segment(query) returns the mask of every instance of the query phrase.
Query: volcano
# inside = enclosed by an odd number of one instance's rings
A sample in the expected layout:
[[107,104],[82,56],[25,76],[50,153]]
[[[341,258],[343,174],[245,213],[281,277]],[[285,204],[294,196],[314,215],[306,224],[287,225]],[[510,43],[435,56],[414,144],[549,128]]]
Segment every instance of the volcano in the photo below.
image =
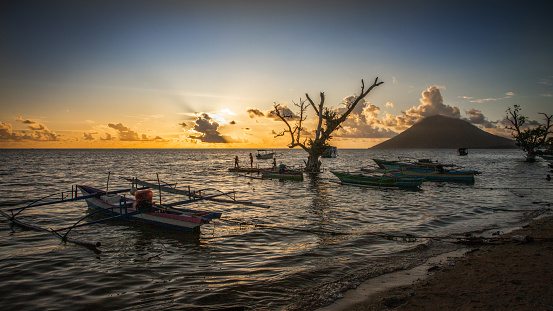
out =
[[408,149],[412,148],[431,149],[454,149],[461,148],[484,149],[507,149],[516,148],[514,140],[492,134],[484,131],[464,120],[438,115],[434,115],[421,120],[405,131],[390,139],[374,146],[370,149]]

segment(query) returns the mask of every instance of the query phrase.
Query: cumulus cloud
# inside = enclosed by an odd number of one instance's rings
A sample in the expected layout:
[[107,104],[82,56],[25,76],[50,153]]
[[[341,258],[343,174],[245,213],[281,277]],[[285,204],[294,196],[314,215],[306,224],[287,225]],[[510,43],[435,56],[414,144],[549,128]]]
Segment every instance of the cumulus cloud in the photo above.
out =
[[247,111],[250,117],[250,118],[263,117],[265,116],[264,113],[257,109],[253,108],[249,109]]
[[[399,115],[395,115],[387,114],[383,117],[378,119],[375,118],[373,122],[383,127],[392,129],[396,132],[400,132],[408,128],[424,118],[429,116],[438,115],[442,115],[454,118],[460,118],[460,111],[458,107],[456,107],[444,104],[444,100],[441,94],[439,86],[433,86],[422,92],[422,96],[419,100],[421,104],[418,106],[414,106],[408,110],[403,112]],[[374,108],[364,113],[370,112],[374,116],[378,111]]]
[[2,122],[0,122],[0,140],[15,140],[16,138],[12,131],[12,127],[11,124]]
[[109,122],[108,127],[115,129],[117,133],[119,140],[124,141],[137,141],[144,140],[139,137],[138,133],[125,126],[121,123],[115,124],[110,123]]
[[112,135],[108,133],[106,133],[106,137],[104,138],[100,138],[101,140],[106,141],[114,140],[114,139]]
[[[375,105],[367,101],[364,100],[358,103],[357,105],[343,124],[341,128],[337,130],[334,134],[336,137],[349,138],[389,138],[398,134],[391,129],[380,126],[378,119],[378,114],[380,113],[381,109]],[[343,107],[334,109],[337,113],[341,114],[345,112],[355,99],[355,96],[349,96],[343,99]]]
[[2,126],[0,126],[0,136],[2,140],[22,140],[45,141],[59,141],[61,136],[48,129],[44,124],[28,119],[24,119],[19,116],[15,121],[20,122],[28,127],[32,132],[28,133],[24,131],[20,133],[12,130],[11,124],[2,123]]
[[436,115],[442,115],[454,118],[460,118],[460,113],[459,108],[452,106],[444,104],[442,95],[441,95],[439,87],[435,86],[432,86],[426,90],[422,92],[422,98],[420,99],[421,105],[412,108],[405,112],[406,115],[415,117],[420,118]]
[[[279,111],[282,116],[289,120],[297,120],[299,117],[286,105],[281,105],[277,107]],[[276,114],[274,109],[273,109],[266,114],[267,118],[270,118],[275,120],[280,121],[280,119]]]
[[201,113],[198,117],[194,124],[193,129],[197,134],[190,135],[189,138],[203,142],[208,143],[225,143],[238,142],[227,135],[222,135],[219,131],[219,123],[208,114],[206,113]]
[[98,133],[85,133],[87,132],[83,133],[84,135],[84,140],[94,140],[94,137],[91,135],[96,134]]
[[[140,134],[125,126],[121,123],[115,124],[109,122],[108,126],[116,131],[118,139],[121,141],[154,141],[163,142],[167,141],[167,140],[159,136],[152,138],[144,134]],[[106,132],[106,138],[101,138],[101,140],[115,140],[113,136]]]
[[468,110],[464,110],[468,117],[468,120],[470,123],[483,126],[485,128],[492,128],[496,126],[496,124],[487,120],[487,118],[483,115],[481,111],[476,109],[472,109]]

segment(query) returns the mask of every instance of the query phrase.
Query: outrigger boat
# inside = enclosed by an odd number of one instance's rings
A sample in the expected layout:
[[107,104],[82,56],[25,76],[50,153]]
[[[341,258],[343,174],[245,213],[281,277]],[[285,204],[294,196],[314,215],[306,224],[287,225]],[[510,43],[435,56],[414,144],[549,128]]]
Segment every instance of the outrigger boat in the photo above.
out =
[[392,161],[377,159],[373,159],[376,164],[381,168],[387,169],[391,173],[397,176],[421,177],[427,180],[436,181],[456,181],[473,183],[475,174],[480,174],[480,172],[471,170],[458,170],[454,169],[455,165],[449,164],[442,164],[438,162],[433,162],[428,159],[421,159],[417,161]]
[[410,177],[402,177],[394,176],[389,174],[375,175],[370,175],[362,173],[355,173],[343,172],[331,171],[331,173],[338,177],[342,184],[351,184],[374,187],[397,188],[416,188],[420,186],[423,182],[424,178]]
[[[177,206],[204,200],[213,201],[221,203],[233,203],[250,205],[267,208],[267,206],[246,201],[236,200],[234,191],[224,192],[211,188],[192,191],[189,186],[187,190],[177,189],[175,185],[160,182],[158,178],[157,184],[133,178],[122,178],[133,183],[131,188],[112,191],[102,190],[87,185],[78,185],[71,188],[71,198],[61,193],[61,200],[44,202],[55,194],[38,199],[26,206],[2,210],[0,208],[0,214],[15,224],[31,229],[50,233],[66,242],[71,242],[91,248],[96,248],[102,243],[69,238],[68,234],[72,229],[118,219],[137,221],[172,229],[199,233],[201,226],[221,217],[222,212],[200,211],[189,209],[177,208]],[[97,213],[89,213],[78,220],[74,225],[56,229],[39,227],[22,221],[16,217],[26,209],[49,205],[78,201],[84,199],[90,209],[109,214],[109,217],[84,223],[80,222]],[[185,200],[161,204],[161,191],[188,196]],[[154,203],[151,188],[160,190],[160,204]],[[121,194],[132,192],[135,198],[129,197]]]

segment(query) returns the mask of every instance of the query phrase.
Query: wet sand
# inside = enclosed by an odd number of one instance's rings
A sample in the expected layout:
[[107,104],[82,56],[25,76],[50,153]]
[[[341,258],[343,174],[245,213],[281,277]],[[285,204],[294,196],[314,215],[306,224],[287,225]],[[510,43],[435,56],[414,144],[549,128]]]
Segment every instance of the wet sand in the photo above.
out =
[[469,247],[465,253],[450,253],[431,260],[426,264],[413,270],[397,272],[391,276],[386,276],[365,282],[355,289],[346,293],[344,298],[321,310],[327,311],[350,310],[355,311],[378,310],[553,310],[553,217],[547,217],[535,221],[524,227],[507,234],[496,237],[486,243],[478,243]]

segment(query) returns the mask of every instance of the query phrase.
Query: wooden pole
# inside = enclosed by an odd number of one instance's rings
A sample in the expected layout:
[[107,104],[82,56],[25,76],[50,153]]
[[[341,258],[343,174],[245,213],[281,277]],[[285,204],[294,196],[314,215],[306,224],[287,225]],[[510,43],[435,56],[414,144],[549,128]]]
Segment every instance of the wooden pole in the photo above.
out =
[[109,189],[109,185],[110,173],[111,173],[109,170],[108,175],[106,189],[106,196],[107,194]]
[[161,191],[161,187],[160,182],[159,175],[160,174],[156,173],[158,182],[159,192],[158,190],[159,194],[159,201],[160,199],[159,203],[160,205],[162,204]]

